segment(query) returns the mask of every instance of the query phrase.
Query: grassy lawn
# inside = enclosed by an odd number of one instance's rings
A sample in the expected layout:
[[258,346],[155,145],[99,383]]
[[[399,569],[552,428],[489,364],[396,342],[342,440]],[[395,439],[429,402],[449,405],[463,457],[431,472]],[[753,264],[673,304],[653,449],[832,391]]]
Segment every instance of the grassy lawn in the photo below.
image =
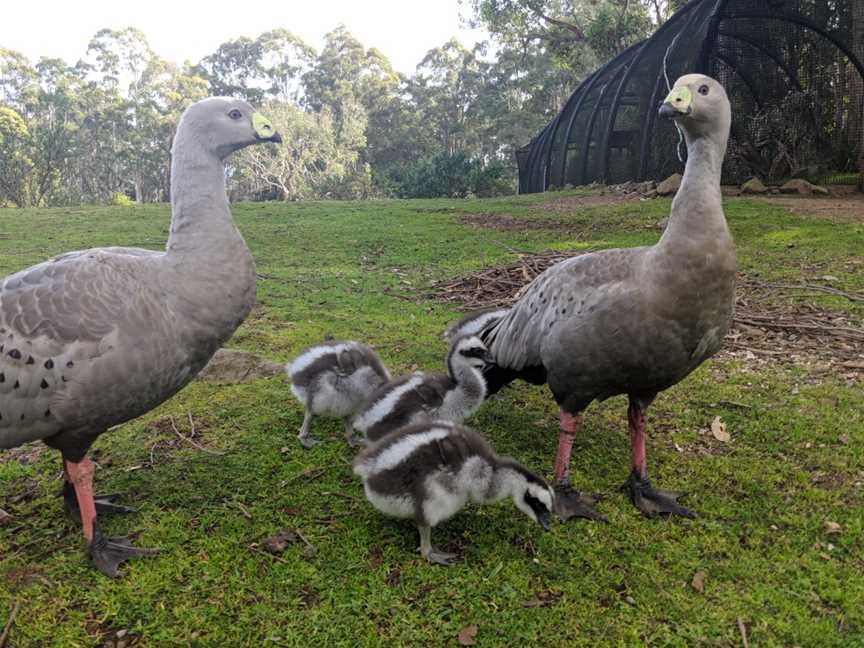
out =
[[[623,397],[592,406],[573,454],[573,480],[580,488],[609,494],[599,507],[611,523],[570,522],[545,533],[509,504],[467,509],[432,535],[442,549],[462,553],[462,562],[448,569],[428,565],[419,557],[413,526],[384,518],[366,503],[338,422],[318,420],[314,429],[328,441],[306,452],[293,440],[303,416],[281,376],[227,387],[197,381],[161,408],[100,438],[95,447],[98,492],[124,492],[139,514],[103,519],[103,529],[115,535],[143,528],[138,545],[163,548],[160,556],[126,563],[123,579],[107,580],[87,564],[79,531],[61,509],[58,453],[30,447],[0,454],[0,506],[13,517],[0,531],[0,632],[14,604],[19,606],[9,646],[113,646],[119,630],[125,646],[457,646],[460,630],[475,624],[477,646],[740,646],[742,624],[752,646],[864,646],[864,399],[861,382],[840,375],[816,378],[797,365],[757,365],[726,357],[709,361],[683,383],[662,394],[649,412],[649,469],[658,486],[689,491],[685,504],[701,513],[697,520],[644,520],[617,489],[630,471]],[[445,349],[440,333],[457,311],[421,298],[428,283],[515,259],[514,252],[640,245],[659,238],[652,224],[669,213],[669,200],[555,209],[535,207],[563,194],[491,200],[236,205],[233,213],[259,265],[259,306],[229,344],[282,362],[327,334],[371,342],[396,375],[418,367],[441,371]],[[864,223],[837,225],[762,203],[733,198],[725,202],[743,273],[768,281],[796,281],[830,275],[841,290],[864,292]],[[0,211],[0,277],[64,251],[107,244],[162,248],[169,228],[167,206]],[[519,384],[486,403],[470,423],[503,452],[550,476],[557,439],[557,409],[545,389]],[[525,228],[488,229],[462,223],[464,213],[502,214],[525,221]],[[297,530],[314,548],[295,542],[276,558],[260,549],[259,542],[283,529]],[[833,296],[800,296],[827,309],[844,310],[861,325],[864,305]],[[188,412],[200,433],[198,440],[221,457],[180,443],[164,417],[173,416],[181,432],[189,432]],[[725,420],[733,440],[722,444],[706,432],[716,415]],[[696,572],[704,572],[703,592],[691,585]]]

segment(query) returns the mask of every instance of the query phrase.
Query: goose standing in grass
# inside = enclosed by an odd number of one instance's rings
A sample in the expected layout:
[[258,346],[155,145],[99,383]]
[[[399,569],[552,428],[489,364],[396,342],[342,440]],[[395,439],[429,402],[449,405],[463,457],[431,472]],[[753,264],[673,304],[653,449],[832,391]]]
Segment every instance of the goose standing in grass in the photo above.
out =
[[354,432],[350,418],[362,408],[377,388],[390,380],[390,376],[377,354],[368,346],[352,341],[330,341],[310,348],[300,354],[286,366],[286,372],[291,380],[291,391],[305,408],[304,420],[297,438],[304,447],[311,448],[320,441],[310,434],[310,426],[313,415],[322,415],[345,419],[346,440],[353,448],[362,440]]
[[360,453],[354,463],[354,471],[363,481],[365,494],[372,505],[384,514],[399,518],[415,520],[420,536],[420,552],[429,562],[447,565],[455,556],[438,550],[431,544],[431,528],[453,516],[470,501],[483,504],[511,497],[518,509],[548,530],[550,522],[554,493],[544,480],[510,458],[498,456],[484,439],[474,431],[451,422],[436,421],[402,428],[387,435]]
[[599,517],[591,506],[597,498],[581,495],[569,485],[569,465],[573,438],[582,425],[582,411],[593,401],[624,393],[629,397],[628,421],[631,439],[632,471],[624,487],[634,505],[648,517],[663,514],[694,515],[677,501],[681,494],[656,490],[648,480],[645,450],[645,412],[658,393],[676,384],[719,350],[733,319],[736,263],[735,248],[721,206],[720,179],[731,122],[730,105],[723,87],[710,77],[694,74],[680,77],[659,111],[661,116],[674,119],[686,138],[688,155],[683,182],[674,199],[667,228],[657,245],[626,249],[611,249],[578,256],[555,265],[537,277],[505,317],[481,333],[495,360],[486,373],[491,389],[523,371],[544,376],[560,408],[560,438],[555,473],[559,514],[565,519],[572,516]]
[[86,455],[92,443],[109,428],[144,414],[175,394],[197,374],[248,315],[256,299],[255,263],[231,218],[224,182],[224,160],[234,151],[263,142],[282,142],[269,121],[244,101],[213,97],[193,104],[182,115],[173,144],[171,178],[172,224],[165,252],[115,247],[68,253],[0,280],[0,449],[40,440],[63,454],[66,505],[80,515],[88,551],[99,571],[115,577],[120,562],[152,551],[133,547],[129,539],[104,537],[96,523],[97,512],[128,511],[92,494],[93,463]]
[[482,372],[489,358],[488,349],[477,336],[468,336],[455,339],[451,344],[447,359],[448,374],[419,372],[399,378],[382,386],[373,394],[364,407],[355,417],[352,423],[354,430],[365,437],[368,442],[376,441],[397,428],[421,421],[439,419],[458,423],[474,413],[486,397],[486,387]]

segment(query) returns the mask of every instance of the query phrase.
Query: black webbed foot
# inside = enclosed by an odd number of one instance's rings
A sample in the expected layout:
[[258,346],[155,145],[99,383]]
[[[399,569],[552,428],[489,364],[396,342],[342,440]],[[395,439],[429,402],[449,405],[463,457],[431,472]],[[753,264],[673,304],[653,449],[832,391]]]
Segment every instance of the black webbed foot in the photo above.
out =
[[133,536],[121,537],[105,537],[94,524],[94,537],[87,550],[97,569],[107,576],[114,578],[118,576],[118,569],[121,564],[133,557],[154,555],[160,551],[157,549],[139,548],[132,545]]
[[685,496],[687,492],[666,491],[655,489],[647,478],[641,476],[634,470],[622,488],[627,494],[632,503],[646,516],[651,518],[660,516],[677,515],[690,518],[696,518],[696,513],[679,504],[677,500]]
[[569,483],[555,485],[555,511],[561,521],[565,522],[575,517],[579,517],[597,521],[608,522],[607,518],[592,507],[603,498],[603,494],[593,494],[581,493],[573,488]]
[[[95,509],[97,514],[124,514],[138,512],[133,508],[113,503],[122,495],[115,493],[104,495],[95,495],[94,498]],[[64,482],[64,487],[62,493],[64,500],[64,507],[67,513],[77,521],[81,522],[80,511],[74,488],[69,482]]]

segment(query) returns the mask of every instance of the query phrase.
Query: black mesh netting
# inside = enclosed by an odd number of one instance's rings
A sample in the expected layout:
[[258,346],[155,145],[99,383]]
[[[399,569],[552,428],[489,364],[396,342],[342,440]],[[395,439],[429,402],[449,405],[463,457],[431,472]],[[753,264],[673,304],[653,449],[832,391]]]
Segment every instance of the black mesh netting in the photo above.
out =
[[864,170],[864,0],[692,0],[645,41],[637,43],[588,77],[574,92],[556,118],[517,154],[520,193],[538,192],[550,188],[601,182],[612,184],[633,180],[662,179],[683,168],[677,154],[678,136],[672,123],[656,119],[658,106],[677,77],[695,71],[715,77],[725,85],[733,107],[733,126],[724,169],[724,183],[738,183],[754,175],[769,181],[796,176],[818,181]]

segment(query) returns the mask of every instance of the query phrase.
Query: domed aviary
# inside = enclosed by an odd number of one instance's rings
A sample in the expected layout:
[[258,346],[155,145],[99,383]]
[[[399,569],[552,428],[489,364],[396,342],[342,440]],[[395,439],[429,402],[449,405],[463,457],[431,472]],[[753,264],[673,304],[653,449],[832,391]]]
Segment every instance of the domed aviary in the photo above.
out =
[[755,175],[770,181],[793,176],[817,179],[828,174],[857,173],[864,165],[864,3],[854,0],[691,0],[647,40],[636,44],[584,79],[555,119],[517,154],[520,193],[531,193],[562,186],[662,179],[683,168],[674,125],[657,120],[657,108],[674,80],[686,73],[702,73],[719,80],[728,92],[735,118],[723,172],[724,183],[739,183]]

